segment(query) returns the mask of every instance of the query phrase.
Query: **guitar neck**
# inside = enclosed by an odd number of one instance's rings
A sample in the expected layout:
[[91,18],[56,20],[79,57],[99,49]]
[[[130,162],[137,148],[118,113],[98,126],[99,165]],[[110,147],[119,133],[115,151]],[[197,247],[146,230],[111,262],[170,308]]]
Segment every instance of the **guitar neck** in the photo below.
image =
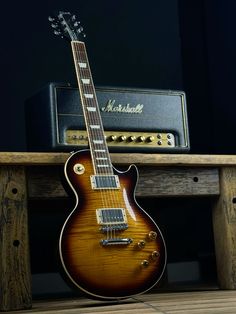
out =
[[94,168],[94,173],[100,175],[108,175],[113,174],[113,168],[111,162],[110,156],[106,142],[103,126],[94,86],[84,42],[78,41],[71,41],[73,55],[80,95],[88,137],[89,144]]

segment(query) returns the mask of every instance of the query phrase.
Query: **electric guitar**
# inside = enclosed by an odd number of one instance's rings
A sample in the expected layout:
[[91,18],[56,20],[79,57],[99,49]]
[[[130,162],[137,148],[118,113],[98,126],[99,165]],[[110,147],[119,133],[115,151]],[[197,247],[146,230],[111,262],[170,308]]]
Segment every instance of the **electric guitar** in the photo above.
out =
[[135,192],[138,176],[137,166],[132,165],[124,173],[113,167],[107,146],[91,73],[85,46],[83,30],[75,16],[68,12],[59,12],[57,16],[49,18],[55,34],[70,39],[78,84],[90,149],[72,153],[65,164],[64,170],[66,179],[75,195],[76,201],[75,207],[66,220],[62,228],[59,241],[59,255],[63,270],[70,283],[84,292],[89,296],[101,299],[121,299],[145,292],[154,286],[162,276],[166,263],[166,246],[160,230],[155,222],[137,203],[135,197]]

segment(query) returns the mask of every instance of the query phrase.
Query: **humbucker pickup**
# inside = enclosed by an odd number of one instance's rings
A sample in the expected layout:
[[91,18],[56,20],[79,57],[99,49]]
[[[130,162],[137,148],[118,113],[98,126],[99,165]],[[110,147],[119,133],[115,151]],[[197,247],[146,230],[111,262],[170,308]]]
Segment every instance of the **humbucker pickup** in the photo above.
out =
[[93,175],[90,177],[92,188],[93,189],[119,189],[120,187],[119,179],[117,175]]
[[116,225],[125,224],[127,223],[127,219],[125,211],[123,208],[103,208],[101,209],[97,209],[96,212],[98,224],[105,225],[109,224],[110,225]]

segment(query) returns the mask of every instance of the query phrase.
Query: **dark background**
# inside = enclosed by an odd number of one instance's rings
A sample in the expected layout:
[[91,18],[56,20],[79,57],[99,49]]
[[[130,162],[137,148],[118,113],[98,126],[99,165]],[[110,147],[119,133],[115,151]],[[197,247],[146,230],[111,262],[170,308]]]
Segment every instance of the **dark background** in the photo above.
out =
[[[46,17],[56,10],[67,10],[78,15],[87,35],[86,44],[95,85],[153,88],[160,89],[185,90],[186,94],[190,135],[191,153],[209,153],[236,154],[235,123],[236,57],[236,16],[236,0],[149,0],[143,1],[135,0],[66,0],[48,0],[28,1],[4,2],[1,15],[1,59],[1,104],[0,127],[1,136],[0,151],[26,151],[24,108],[24,101],[49,82],[65,82],[76,83],[70,45],[64,40],[54,36]],[[169,253],[169,262],[188,260],[206,260],[201,263],[202,273],[211,273],[214,262],[214,249],[211,223],[210,200],[174,200],[168,201],[164,200],[140,200],[145,208],[147,203],[153,213],[157,215],[166,240]],[[53,271],[54,264],[54,248],[58,237],[59,225],[64,221],[65,212],[61,211],[59,215],[55,215],[55,203],[48,207],[40,203],[31,205],[36,209],[30,214],[31,252],[33,263],[32,270],[36,272],[42,271]],[[44,259],[41,258],[42,251],[40,247],[43,243],[48,245],[44,247]]]
[[76,84],[70,46],[67,42],[54,36],[47,20],[48,15],[57,10],[67,10],[78,15],[85,29],[87,36],[86,43],[94,79],[96,85],[139,87],[161,89],[178,89],[186,91],[191,145],[191,153],[235,153],[235,107],[234,103],[236,78],[235,74],[236,62],[235,58],[236,52],[235,36],[236,22],[234,16],[236,5],[235,0],[149,0],[145,1],[107,0],[98,1],[92,0],[81,1],[69,0],[34,1],[4,2],[1,17],[1,105],[0,128],[1,136],[0,151],[26,151],[24,112],[24,101],[48,82],[68,82]]

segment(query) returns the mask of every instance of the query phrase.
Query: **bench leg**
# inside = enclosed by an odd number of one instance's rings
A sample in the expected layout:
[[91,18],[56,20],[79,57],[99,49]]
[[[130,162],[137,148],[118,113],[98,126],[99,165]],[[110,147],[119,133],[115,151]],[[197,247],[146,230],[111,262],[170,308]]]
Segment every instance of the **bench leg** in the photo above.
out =
[[29,253],[28,224],[27,201],[27,195],[25,171],[24,167],[20,166],[1,166],[0,169],[0,311],[9,311],[14,310],[27,309],[32,306],[31,285],[31,279]]
[[214,231],[215,247],[217,268],[218,280],[220,289],[236,289],[236,168],[232,167],[223,167],[220,172],[220,196],[213,206],[213,227]]

